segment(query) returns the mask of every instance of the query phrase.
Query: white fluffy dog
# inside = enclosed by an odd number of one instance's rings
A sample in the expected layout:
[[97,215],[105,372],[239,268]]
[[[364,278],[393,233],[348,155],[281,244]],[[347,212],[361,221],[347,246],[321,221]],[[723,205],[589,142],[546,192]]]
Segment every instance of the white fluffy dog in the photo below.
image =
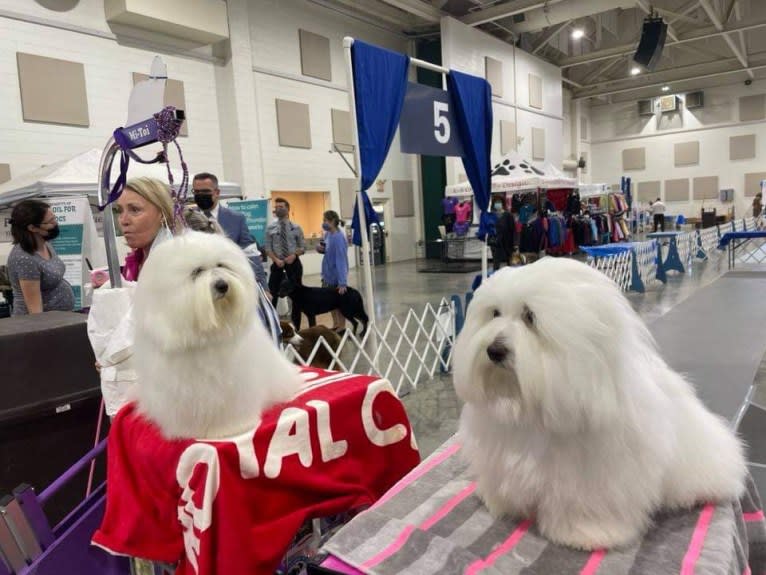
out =
[[477,492],[494,515],[535,518],[542,535],[554,542],[584,549],[607,548],[632,543],[648,529],[651,514],[660,508],[686,508],[701,502],[735,499],[743,493],[746,470],[742,446],[725,422],[705,408],[689,383],[663,361],[648,330],[612,281],[584,264],[570,260],[547,258],[520,269],[503,268],[478,289],[455,347],[454,382],[458,394],[465,402],[459,432],[465,455],[478,479]]
[[188,232],[156,247],[142,269],[135,296],[134,310],[136,332],[134,356],[138,378],[136,393],[140,411],[157,423],[166,437],[221,438],[239,434],[257,425],[261,412],[267,407],[290,399],[303,382],[296,368],[286,360],[268,336],[256,314],[256,289],[254,275],[246,257],[239,247],[225,237],[197,232]]

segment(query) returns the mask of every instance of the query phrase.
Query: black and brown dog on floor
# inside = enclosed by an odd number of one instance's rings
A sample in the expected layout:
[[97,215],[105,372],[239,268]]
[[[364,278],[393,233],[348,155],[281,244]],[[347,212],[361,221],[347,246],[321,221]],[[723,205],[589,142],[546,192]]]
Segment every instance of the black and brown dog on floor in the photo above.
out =
[[[282,340],[285,344],[289,343],[296,351],[304,361],[308,361],[312,351],[321,337],[333,351],[337,352],[339,346],[341,341],[341,336],[330,328],[323,325],[319,325],[307,328],[296,332],[294,327],[290,322],[280,321],[280,325],[282,332]],[[320,346],[310,363],[311,366],[319,368],[326,369],[330,367],[333,357],[328,349],[324,346]]]
[[290,297],[292,304],[292,313],[291,318],[293,323],[300,331],[301,313],[307,316],[310,327],[314,327],[316,323],[316,316],[337,309],[352,324],[352,333],[356,335],[358,323],[362,323],[362,331],[358,336],[363,337],[367,329],[369,319],[364,309],[363,301],[360,292],[353,288],[347,286],[345,294],[341,294],[334,288],[310,287],[294,283],[286,278],[280,286],[279,297]]

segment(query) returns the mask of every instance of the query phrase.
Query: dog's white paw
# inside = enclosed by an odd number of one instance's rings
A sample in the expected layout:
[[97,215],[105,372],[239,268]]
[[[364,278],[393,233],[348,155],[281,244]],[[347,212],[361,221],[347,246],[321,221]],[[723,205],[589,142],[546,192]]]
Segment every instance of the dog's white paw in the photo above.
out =
[[640,526],[635,523],[622,522],[614,519],[590,517],[577,517],[570,514],[558,512],[554,514],[538,516],[538,527],[542,535],[551,542],[583,550],[609,549],[627,546],[637,541],[647,528],[644,524]]
[[483,485],[480,480],[477,485],[476,495],[482,500],[492,516],[498,518],[505,516],[517,519],[526,519],[533,516],[533,505],[525,505],[521,498],[505,498],[499,495],[496,487],[490,487]]

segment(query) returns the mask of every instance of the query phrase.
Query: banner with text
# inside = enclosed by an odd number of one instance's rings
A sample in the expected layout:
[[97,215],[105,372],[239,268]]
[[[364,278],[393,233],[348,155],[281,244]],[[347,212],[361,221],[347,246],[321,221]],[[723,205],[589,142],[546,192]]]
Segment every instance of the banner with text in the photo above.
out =
[[[98,254],[97,234],[90,207],[87,197],[59,198],[47,200],[58,220],[60,235],[52,243],[58,255],[66,265],[65,279],[69,282],[73,289],[75,297],[75,309],[80,309],[88,306],[89,302],[85,301],[83,288],[89,281],[90,276],[86,258],[93,252]],[[95,257],[96,261],[89,259],[94,266],[100,266],[103,258]]]
[[253,199],[251,200],[232,200],[228,202],[227,207],[245,215],[248,229],[260,248],[265,244],[265,231],[268,224],[269,208],[269,199]]

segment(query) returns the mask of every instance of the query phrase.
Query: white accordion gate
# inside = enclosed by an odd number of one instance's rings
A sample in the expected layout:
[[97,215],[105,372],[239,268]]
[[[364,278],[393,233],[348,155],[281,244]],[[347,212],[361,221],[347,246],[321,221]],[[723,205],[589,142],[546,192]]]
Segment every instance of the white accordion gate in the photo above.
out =
[[[438,371],[447,372],[451,369],[452,352],[455,338],[455,305],[450,301],[443,298],[438,305],[427,304],[419,313],[410,308],[403,318],[392,316],[385,322],[380,321],[370,325],[364,337],[360,339],[347,330],[343,336],[337,349],[333,350],[324,338],[319,338],[307,358],[303,359],[291,344],[284,344],[283,350],[288,359],[300,365],[310,365],[320,350],[326,351],[333,359],[328,369],[354,373],[375,375],[388,379],[399,395],[415,389],[425,379],[432,379]],[[371,347],[376,339],[378,348]]]

